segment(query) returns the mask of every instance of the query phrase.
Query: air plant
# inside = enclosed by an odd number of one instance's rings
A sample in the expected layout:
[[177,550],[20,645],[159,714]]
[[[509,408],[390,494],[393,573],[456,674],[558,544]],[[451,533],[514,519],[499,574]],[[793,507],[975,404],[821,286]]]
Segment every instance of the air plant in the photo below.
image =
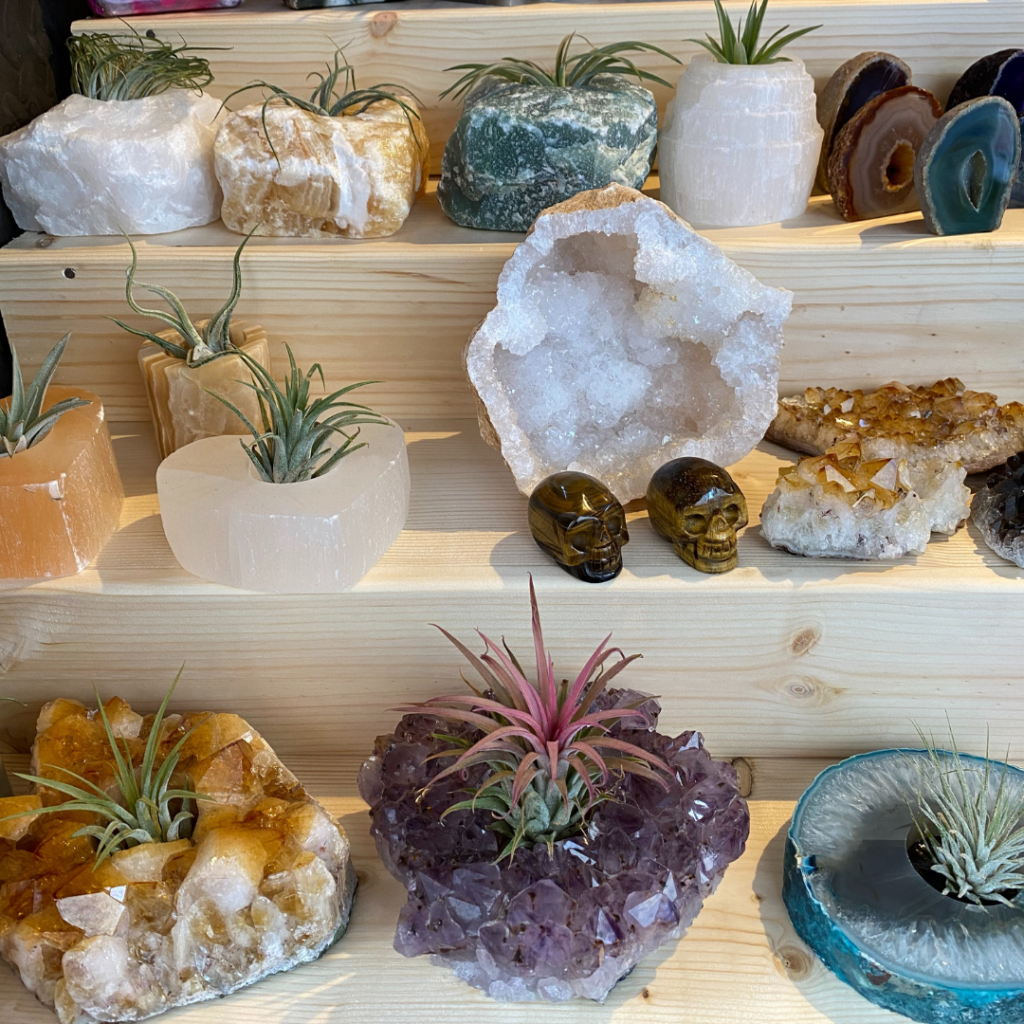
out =
[[609,74],[633,76],[641,82],[649,80],[669,87],[668,82],[654,74],[643,70],[623,54],[629,52],[654,52],[680,64],[678,59],[660,47],[643,42],[629,41],[594,47],[583,37],[590,48],[570,56],[569,51],[576,33],[571,33],[562,39],[556,52],[554,70],[550,71],[533,61],[508,56],[492,64],[468,63],[448,67],[445,71],[465,71],[466,73],[440,95],[442,99],[450,95],[456,100],[466,94],[484,78],[490,76],[511,82],[553,87],[583,88],[589,86],[596,75]]
[[[474,727],[484,735],[475,739],[437,734],[455,745],[434,757],[455,759],[432,779],[423,792],[442,779],[479,764],[487,764],[489,772],[475,793],[447,808],[445,815],[461,810],[487,810],[494,816],[490,827],[508,840],[497,860],[512,857],[519,846],[545,843],[550,851],[555,842],[581,832],[587,816],[599,803],[613,798],[615,787],[626,773],[667,786],[673,770],[657,756],[609,733],[614,723],[628,719],[649,720],[637,704],[594,711],[594,703],[614,678],[640,655],[625,656],[620,649],[608,647],[610,635],[596,648],[574,681],[556,684],[552,657],[545,651],[536,596],[531,576],[530,593],[538,683],[530,683],[515,655],[479,633],[487,648],[479,658],[444,628],[438,627],[471,664],[487,686],[483,692],[468,684],[474,695],[447,695],[396,709],[403,712],[425,714]],[[607,664],[617,654],[620,660]]]
[[114,317],[107,317],[123,330],[154,343],[170,355],[185,360],[192,366],[198,366],[219,356],[237,351],[230,338],[230,320],[241,294],[240,258],[242,251],[252,236],[251,231],[236,249],[233,260],[233,288],[229,298],[200,331],[193,324],[182,303],[175,294],[163,287],[139,282],[140,287],[163,298],[173,313],[140,307],[133,298],[137,265],[137,252],[130,238],[125,234],[132,253],[132,263],[127,272],[126,299],[132,310],[138,314],[155,318],[165,323],[182,338],[180,344],[148,331],[132,327]]
[[[180,738],[157,767],[156,760],[162,732],[163,716],[180,677],[180,670],[153,720],[140,766],[136,769],[127,738],[120,747],[97,691],[98,709],[115,765],[115,779],[121,800],[115,800],[107,791],[69,769],[53,765],[44,765],[75,780],[70,782],[16,772],[18,778],[63,794],[70,798],[62,803],[32,809],[0,819],[5,820],[39,814],[81,811],[98,815],[107,820],[107,825],[88,825],[76,831],[72,838],[86,836],[98,840],[94,869],[116,851],[147,843],[173,842],[191,836],[193,813],[188,809],[192,802],[210,798],[187,789],[170,789],[170,780],[177,766],[183,746],[201,722],[197,723]],[[180,808],[175,812],[173,804],[180,800]]]
[[13,375],[11,396],[0,404],[0,459],[11,457],[44,439],[62,415],[75,409],[91,404],[89,400],[80,398],[67,398],[55,403],[44,411],[43,407],[47,391],[70,337],[70,332],[62,338],[48,355],[26,389],[14,343],[10,342]]
[[[1005,892],[1024,888],[1024,801],[1007,787],[1008,765],[1003,763],[994,800],[989,801],[993,767],[987,744],[983,768],[967,763],[958,750],[950,728],[951,752],[939,752],[933,741],[919,729],[919,734],[927,749],[928,763],[921,775],[915,824],[931,861],[931,870],[946,879],[942,892],[981,906],[991,901],[1011,905]],[[977,786],[971,786],[969,775],[976,776]]]
[[67,44],[71,61],[73,91],[89,98],[101,100],[132,100],[160,94],[172,88],[186,89],[200,92],[213,80],[208,61],[183,42],[177,47],[155,38],[143,37],[132,29],[132,34],[88,33],[70,37]]
[[731,18],[724,9],[720,0],[714,0],[719,27],[720,39],[715,41],[709,33],[705,40],[691,39],[686,40],[701,46],[709,52],[721,63],[739,65],[769,64],[789,61],[790,58],[778,55],[782,49],[798,38],[823,26],[820,25],[803,28],[784,35],[789,25],[776,30],[759,48],[758,44],[768,0],[763,0],[759,6],[756,0],[751,0],[745,22],[741,17],[738,28],[734,28]]
[[[208,391],[237,415],[253,435],[253,442],[239,441],[264,482],[280,484],[305,481],[323,476],[343,458],[364,447],[365,443],[355,444],[360,430],[348,435],[344,429],[364,424],[388,425],[389,420],[365,406],[339,400],[356,389],[379,381],[366,381],[349,385],[314,400],[310,401],[310,381],[317,374],[325,387],[322,367],[318,362],[304,373],[298,368],[290,346],[286,346],[290,367],[283,390],[278,386],[270,372],[244,352],[238,352],[253,376],[252,383],[242,382],[257,394],[263,430],[257,429],[241,411],[221,395]],[[337,441],[339,436],[344,440],[333,450],[327,442]]]

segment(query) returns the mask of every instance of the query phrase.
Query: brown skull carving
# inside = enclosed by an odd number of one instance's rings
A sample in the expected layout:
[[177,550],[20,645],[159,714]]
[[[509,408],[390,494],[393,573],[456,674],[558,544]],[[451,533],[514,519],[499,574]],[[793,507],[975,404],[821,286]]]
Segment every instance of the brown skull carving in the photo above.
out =
[[647,492],[648,511],[651,524],[660,535],[672,541],[678,555],[691,566],[705,573],[722,573],[734,569],[738,565],[737,531],[748,523],[748,515],[745,498],[727,471],[706,460],[690,457],[673,460],[659,468],[652,477]]
[[538,545],[569,573],[586,582],[604,582],[618,575],[622,567],[621,548],[629,539],[622,506],[606,486],[596,479],[578,472],[561,472],[550,476],[537,485],[529,500],[529,521],[532,534]]

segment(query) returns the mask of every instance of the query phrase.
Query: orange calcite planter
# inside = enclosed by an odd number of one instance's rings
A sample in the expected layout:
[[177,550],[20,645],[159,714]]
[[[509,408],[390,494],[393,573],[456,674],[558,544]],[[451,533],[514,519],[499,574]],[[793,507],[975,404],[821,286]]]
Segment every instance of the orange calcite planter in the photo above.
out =
[[92,403],[62,415],[45,439],[13,456],[0,458],[0,580],[29,580],[67,576],[81,571],[95,558],[117,528],[124,497],[102,403],[96,395],[81,389],[51,385],[47,392],[44,409],[65,398],[82,397]]

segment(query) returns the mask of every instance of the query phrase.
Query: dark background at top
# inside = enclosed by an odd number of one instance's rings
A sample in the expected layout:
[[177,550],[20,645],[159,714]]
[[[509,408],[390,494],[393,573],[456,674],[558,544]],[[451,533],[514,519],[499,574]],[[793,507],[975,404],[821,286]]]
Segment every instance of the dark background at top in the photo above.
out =
[[[6,134],[24,125],[69,94],[70,70],[65,43],[73,20],[89,16],[87,0],[0,0],[0,135]],[[10,394],[10,355],[0,307],[0,397]],[[5,203],[0,200],[0,246],[5,244],[20,233]]]

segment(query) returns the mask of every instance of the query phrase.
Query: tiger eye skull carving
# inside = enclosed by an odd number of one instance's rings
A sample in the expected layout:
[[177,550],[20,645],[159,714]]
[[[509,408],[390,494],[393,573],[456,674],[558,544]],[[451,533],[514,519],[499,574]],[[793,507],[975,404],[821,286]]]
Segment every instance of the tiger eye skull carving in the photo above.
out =
[[723,469],[706,460],[689,457],[674,460],[659,468],[652,477],[647,492],[648,511],[651,524],[660,535],[672,541],[678,555],[697,570],[707,573],[722,573],[734,569],[738,565],[737,530],[748,524],[748,516],[745,498],[729,474]]
[[622,567],[621,548],[629,539],[622,506],[606,486],[596,479],[578,472],[560,472],[548,477],[537,485],[529,500],[529,521],[532,534],[538,545],[569,573],[586,582],[605,582],[618,575]]

